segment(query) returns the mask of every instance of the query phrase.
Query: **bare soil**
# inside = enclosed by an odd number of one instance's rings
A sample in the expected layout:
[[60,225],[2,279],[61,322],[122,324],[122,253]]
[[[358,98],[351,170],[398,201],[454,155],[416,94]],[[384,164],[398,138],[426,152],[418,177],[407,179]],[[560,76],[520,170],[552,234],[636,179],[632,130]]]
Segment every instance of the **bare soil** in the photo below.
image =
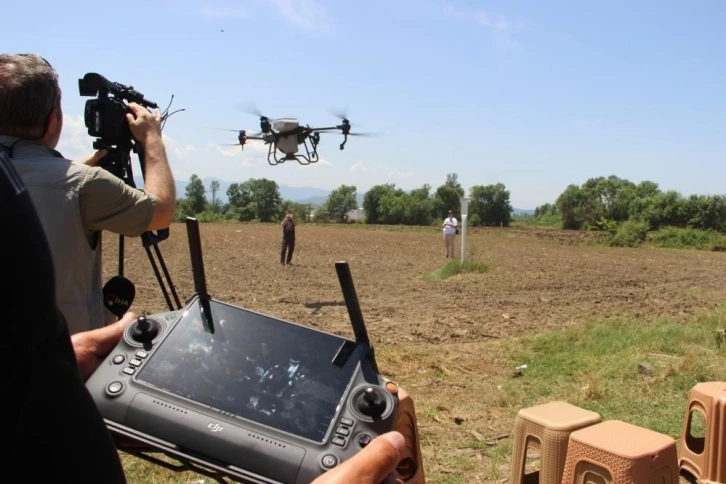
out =
[[[381,370],[407,389],[416,403],[427,482],[501,482],[508,477],[507,433],[511,431],[512,413],[505,396],[497,396],[497,379],[511,378],[511,372],[488,347],[505,338],[563,328],[597,319],[625,318],[640,319],[669,318],[685,322],[700,310],[714,308],[726,297],[726,253],[686,250],[602,248],[591,244],[599,236],[580,232],[503,229],[480,229],[469,232],[470,256],[491,265],[487,273],[459,275],[442,281],[424,281],[424,277],[446,264],[442,237],[438,229],[298,225],[293,266],[280,265],[281,228],[274,224],[201,224],[201,232],[208,288],[211,296],[236,305],[348,337],[353,336],[334,267],[335,260],[348,260],[370,336],[379,351]],[[133,311],[159,312],[168,309],[139,239],[126,239],[125,273],[138,288]],[[174,224],[169,239],[159,245],[182,302],[194,292],[185,225]],[[152,472],[154,482],[190,482],[197,478],[189,473],[173,476],[164,471],[144,467],[134,458],[124,457],[125,465],[137,475]],[[104,236],[104,281],[117,272],[117,237]],[[458,445],[471,436],[471,428],[482,442],[496,441],[496,448],[481,443],[481,449]],[[457,377],[435,379],[432,374]]]
[[[426,281],[423,277],[446,264],[442,238],[438,231],[376,230],[299,225],[292,266],[282,267],[279,260],[281,228],[266,224],[201,224],[201,232],[208,289],[215,298],[323,330],[350,336],[351,330],[334,267],[335,260],[348,260],[372,341],[392,346],[403,342],[440,343],[455,340],[476,341],[555,329],[597,318],[627,317],[644,318],[668,317],[684,320],[700,309],[715,307],[726,295],[726,253],[689,250],[599,248],[588,243],[587,233],[497,229],[473,231],[467,239],[471,257],[491,265],[488,273],[460,275],[443,281]],[[125,239],[125,274],[138,288],[132,310],[154,312],[168,309],[139,239]],[[159,246],[182,302],[194,292],[185,225],[172,225],[171,236]],[[104,238],[104,280],[117,273],[117,237]]]

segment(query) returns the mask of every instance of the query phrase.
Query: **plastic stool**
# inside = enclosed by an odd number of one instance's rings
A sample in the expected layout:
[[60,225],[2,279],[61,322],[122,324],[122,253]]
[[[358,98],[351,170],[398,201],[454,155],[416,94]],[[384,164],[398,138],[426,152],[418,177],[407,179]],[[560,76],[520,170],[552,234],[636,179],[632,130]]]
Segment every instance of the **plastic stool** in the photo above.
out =
[[677,447],[674,439],[666,435],[628,423],[616,420],[609,420],[572,433],[570,439],[562,484],[590,483],[599,484],[679,484]]
[[515,424],[510,484],[522,484],[529,480],[524,471],[526,461],[527,449],[532,448],[539,449],[541,456],[540,460],[539,483],[544,484],[560,484],[566,456],[569,436],[573,431],[601,422],[601,416],[595,412],[589,411],[562,401],[553,401],[545,404],[523,409],[518,412]]
[[404,436],[406,444],[406,449],[396,469],[399,475],[399,482],[406,484],[425,484],[425,480],[418,428],[414,402],[404,388],[398,387],[399,404],[398,417],[395,426],[395,430],[399,432]]
[[[683,427],[679,463],[680,469],[689,473],[701,484],[726,483],[726,382],[706,382],[697,384],[691,389]],[[691,431],[693,412],[700,412],[706,423],[704,437],[694,437]]]

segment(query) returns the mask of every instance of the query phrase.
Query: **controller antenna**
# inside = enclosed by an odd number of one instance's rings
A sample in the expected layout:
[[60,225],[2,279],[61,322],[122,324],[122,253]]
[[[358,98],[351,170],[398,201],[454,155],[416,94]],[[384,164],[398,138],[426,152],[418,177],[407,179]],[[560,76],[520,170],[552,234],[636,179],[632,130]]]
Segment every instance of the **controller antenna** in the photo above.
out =
[[378,372],[374,349],[370,342],[354,285],[349,266],[346,261],[336,261],[335,266],[339,281],[355,336],[356,342],[365,344],[369,350],[369,358],[372,364],[374,371]]
[[210,303],[211,298],[207,292],[206,282],[201,244],[201,240],[197,218],[187,217],[186,223],[192,270],[194,281],[195,293],[199,298],[201,315],[203,323],[210,333],[214,334],[215,330],[212,318]]

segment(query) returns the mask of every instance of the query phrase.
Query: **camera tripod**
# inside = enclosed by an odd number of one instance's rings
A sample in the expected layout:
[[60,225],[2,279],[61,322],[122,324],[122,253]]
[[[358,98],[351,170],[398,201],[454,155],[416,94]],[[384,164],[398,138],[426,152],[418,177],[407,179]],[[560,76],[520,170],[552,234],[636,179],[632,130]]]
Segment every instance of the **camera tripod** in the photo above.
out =
[[[144,232],[140,237],[161,290],[170,311],[174,311],[183,307],[176,291],[158,244],[169,237],[169,228],[158,230],[156,234],[150,231]],[[93,145],[94,149],[108,149],[108,154],[99,162],[99,166],[107,170],[124,181],[129,186],[136,188],[133,176],[130,154],[132,150],[138,155],[142,173],[145,181],[145,158],[143,147],[137,142],[128,142],[120,143],[114,147],[108,145],[101,140],[96,140]],[[125,279],[124,272],[124,251],[125,239],[124,235],[119,235],[118,258],[118,277]],[[165,286],[159,270],[159,265],[164,274],[169,290]],[[154,247],[154,252],[158,260],[158,266],[150,248]],[[172,303],[169,293],[174,297],[175,308]]]

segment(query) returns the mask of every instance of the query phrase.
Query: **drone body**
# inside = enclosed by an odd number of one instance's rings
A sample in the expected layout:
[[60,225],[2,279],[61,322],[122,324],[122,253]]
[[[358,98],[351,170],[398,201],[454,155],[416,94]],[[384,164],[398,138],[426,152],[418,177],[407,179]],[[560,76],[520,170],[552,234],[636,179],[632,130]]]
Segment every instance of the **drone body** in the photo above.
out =
[[298,120],[293,118],[284,118],[275,120],[273,127],[274,130],[279,133],[291,133],[289,134],[279,136],[276,140],[276,148],[281,152],[287,155],[294,155],[298,152],[299,138],[297,133],[299,126]]
[[[344,140],[339,147],[343,151],[348,136],[366,136],[371,134],[350,132],[351,124],[344,116],[340,125],[318,128],[312,128],[308,126],[300,126],[299,119],[290,117],[271,120],[267,117],[257,113],[260,118],[260,126],[261,132],[254,135],[248,135],[246,130],[238,130],[238,143],[243,150],[248,140],[260,140],[270,145],[268,153],[268,164],[275,165],[290,160],[296,161],[304,165],[317,162],[319,158],[317,150],[321,134],[333,133],[334,129],[339,131],[344,136]],[[300,144],[305,148],[305,154],[298,154]],[[285,156],[278,157],[278,151]]]

